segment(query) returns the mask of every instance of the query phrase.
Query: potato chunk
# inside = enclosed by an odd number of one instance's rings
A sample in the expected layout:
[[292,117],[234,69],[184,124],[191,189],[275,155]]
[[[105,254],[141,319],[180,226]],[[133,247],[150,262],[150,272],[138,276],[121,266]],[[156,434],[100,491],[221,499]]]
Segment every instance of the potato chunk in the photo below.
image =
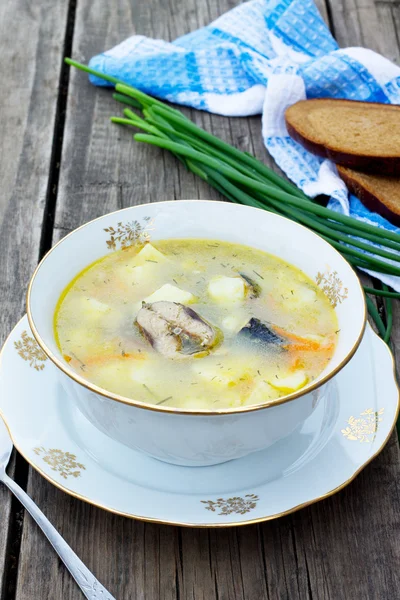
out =
[[295,392],[305,386],[308,381],[308,376],[303,370],[299,370],[283,378],[277,377],[269,379],[268,382],[271,386],[282,392],[289,393]]
[[182,304],[190,304],[196,301],[196,297],[191,293],[173,285],[169,284],[165,284],[149,296],[143,300],[147,303],[151,303],[161,301],[165,301],[174,302]]
[[168,258],[162,253],[158,250],[150,243],[146,243],[145,245],[135,257],[134,260],[135,265],[143,265],[147,263],[145,262],[162,263],[168,261]]
[[246,405],[258,404],[271,400],[279,398],[281,394],[279,390],[275,388],[265,381],[260,381],[256,386],[246,401]]
[[232,313],[222,319],[221,324],[223,330],[228,333],[237,333],[247,324],[248,320],[248,315],[240,313]]
[[246,289],[244,280],[240,277],[215,276],[211,279],[208,285],[208,292],[210,296],[215,302],[224,303],[233,303],[242,302],[245,297]]

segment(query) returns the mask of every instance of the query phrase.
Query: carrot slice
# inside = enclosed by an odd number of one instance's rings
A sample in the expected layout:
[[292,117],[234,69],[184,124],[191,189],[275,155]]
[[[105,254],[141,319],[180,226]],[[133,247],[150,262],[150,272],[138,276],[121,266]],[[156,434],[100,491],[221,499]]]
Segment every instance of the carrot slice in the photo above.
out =
[[285,346],[287,350],[302,351],[318,351],[322,349],[327,351],[333,350],[334,346],[333,340],[326,344],[323,344],[315,340],[311,340],[292,333],[288,332],[283,329],[279,327],[274,325],[274,331],[282,337],[287,339],[290,343],[286,346]]
[[119,354],[103,355],[99,355],[87,358],[84,363],[91,366],[104,364],[110,361],[115,360],[122,360],[126,359],[135,360],[144,360],[146,357],[144,352],[133,352],[129,353]]

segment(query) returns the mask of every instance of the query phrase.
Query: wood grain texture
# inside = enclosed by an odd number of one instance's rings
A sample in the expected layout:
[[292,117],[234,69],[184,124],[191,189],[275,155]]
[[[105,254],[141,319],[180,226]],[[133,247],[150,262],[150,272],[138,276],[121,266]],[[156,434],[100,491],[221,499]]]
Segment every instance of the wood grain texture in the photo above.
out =
[[332,25],[337,42],[342,47],[363,46],[380,53],[392,60],[398,56],[398,42],[393,21],[390,15],[390,7],[374,0],[328,0],[332,17]]
[[[28,280],[37,262],[50,165],[63,41],[66,19],[66,4],[61,0],[43,0],[37,3],[16,0],[0,3],[0,39],[2,84],[0,88],[0,179],[1,183],[0,208],[0,338],[1,344],[24,311],[25,293]],[[19,542],[17,538],[20,515],[10,515],[11,498],[9,492],[0,488],[0,595],[10,592],[4,587],[7,573],[12,579],[16,573]],[[9,473],[15,474],[12,466]],[[8,558],[5,565],[6,550]]]
[[399,24],[396,20],[396,12],[397,14],[400,6],[391,6],[390,4],[378,2],[376,6],[377,11],[377,15],[380,25],[382,31],[382,35],[385,40],[385,48],[384,55],[398,65],[400,62],[400,31]]
[[[398,596],[399,527],[400,467],[398,444],[394,436],[387,448],[346,490],[319,504],[280,520],[234,530],[194,530],[140,523],[109,514],[69,497],[53,487],[33,471],[30,476],[29,492],[87,565],[118,600],[340,600],[350,598],[390,600]],[[92,88],[83,74],[72,71],[53,242],[88,220],[112,210],[138,203],[176,198],[218,198],[217,194],[185,170],[172,156],[157,149],[133,143],[130,132],[110,124],[108,118],[119,110],[107,91]],[[111,4],[104,0],[78,3],[74,42],[74,57],[83,61],[134,33],[170,39],[207,23],[237,3],[226,1],[162,0],[118,0]],[[31,520],[25,519],[17,594],[17,600],[44,598],[55,600],[80,600],[81,594]],[[374,30],[382,47],[389,42],[380,38],[390,25],[382,26],[382,11],[368,0],[355,4],[332,0],[331,10],[343,44],[361,44]],[[196,121],[223,138],[271,164],[261,139],[259,118],[227,119],[187,110]],[[324,3],[320,0],[323,17],[327,19]]]

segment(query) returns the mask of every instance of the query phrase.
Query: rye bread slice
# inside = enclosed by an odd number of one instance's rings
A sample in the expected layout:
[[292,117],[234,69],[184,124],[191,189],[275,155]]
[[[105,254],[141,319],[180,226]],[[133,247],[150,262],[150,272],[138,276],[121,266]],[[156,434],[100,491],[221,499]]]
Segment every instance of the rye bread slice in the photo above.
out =
[[346,184],[350,192],[359,198],[364,204],[368,208],[386,218],[395,225],[400,225],[400,178],[361,172],[338,165],[337,168],[340,176]]
[[311,152],[319,156],[330,159],[338,164],[366,172],[400,176],[400,106],[356,101],[323,98],[300,101],[289,107],[285,113],[286,124],[290,136]]

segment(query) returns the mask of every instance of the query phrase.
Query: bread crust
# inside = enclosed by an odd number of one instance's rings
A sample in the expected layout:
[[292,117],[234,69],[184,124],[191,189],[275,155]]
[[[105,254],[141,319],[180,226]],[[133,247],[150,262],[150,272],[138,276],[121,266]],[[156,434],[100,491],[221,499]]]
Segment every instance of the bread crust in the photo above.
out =
[[[360,153],[354,154],[347,152],[341,152],[328,146],[315,141],[311,136],[306,136],[299,132],[290,120],[290,113],[298,102],[287,109],[285,113],[285,120],[287,129],[290,136],[307,150],[318,156],[329,159],[337,164],[362,171],[393,176],[400,175],[400,156],[383,157],[367,155]],[[358,101],[352,101],[336,99],[322,99],[303,100],[298,103],[310,102],[314,104],[318,102],[340,103],[365,105],[366,103]],[[377,103],[367,103],[376,106],[394,106],[392,105],[380,105]],[[400,106],[399,109],[399,119],[400,117]]]
[[[340,176],[345,183],[350,192],[359,198],[366,207],[370,210],[377,213],[386,218],[395,225],[400,226],[400,207],[398,212],[387,206],[384,201],[379,199],[377,195],[365,187],[361,182],[356,179],[357,175],[355,172],[354,178],[338,166],[338,172]],[[399,187],[400,185],[400,178],[399,180]]]

